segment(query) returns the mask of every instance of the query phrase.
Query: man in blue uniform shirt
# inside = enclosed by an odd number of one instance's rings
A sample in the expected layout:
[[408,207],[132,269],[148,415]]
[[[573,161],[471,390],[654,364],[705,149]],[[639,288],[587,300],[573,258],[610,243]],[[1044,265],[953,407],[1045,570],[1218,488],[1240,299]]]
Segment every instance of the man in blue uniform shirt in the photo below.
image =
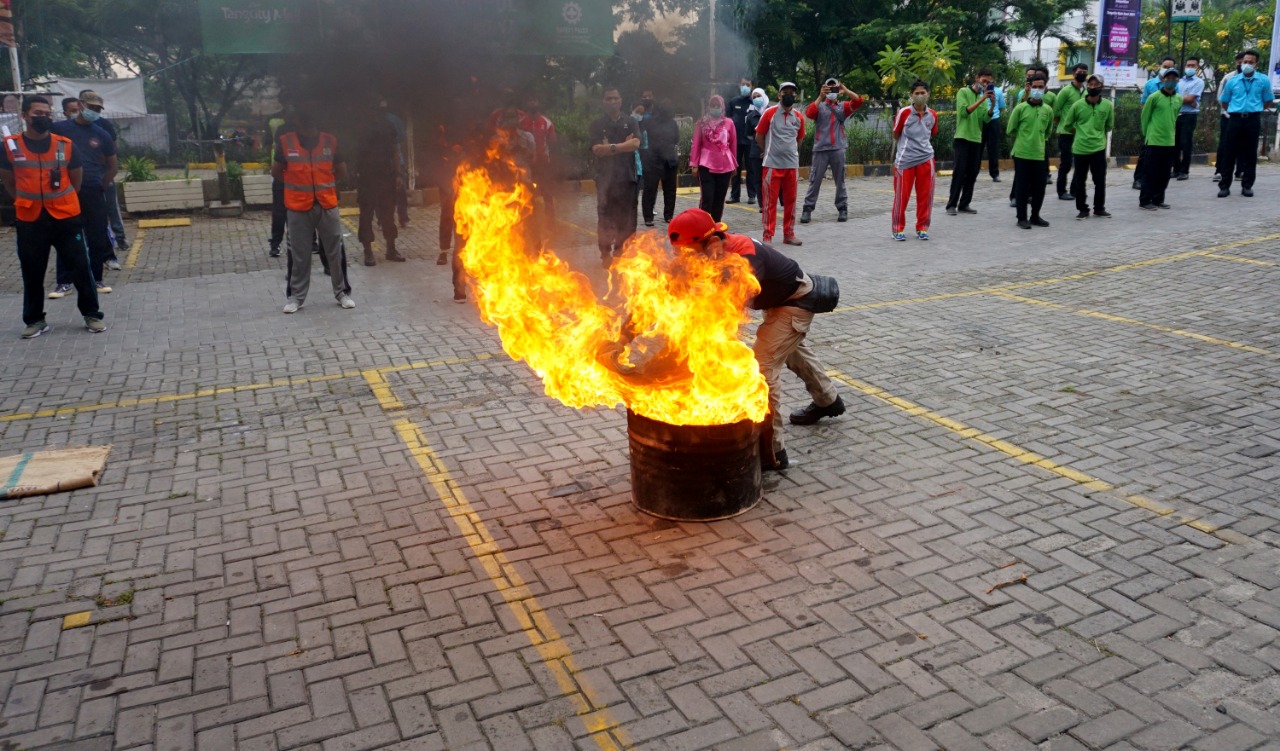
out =
[[[108,133],[86,117],[83,103],[75,98],[65,98],[62,102],[63,112],[67,119],[53,124],[52,132],[70,139],[83,165],[83,177],[78,193],[84,237],[90,252],[90,267],[98,293],[108,293],[112,291],[104,282],[103,269],[112,248],[108,232],[108,213],[106,186],[112,184],[118,168],[117,153],[114,141]],[[72,291],[72,272],[60,254],[56,263],[56,287],[49,294],[50,299],[59,299]]]
[[1240,75],[1231,78],[1219,93],[1219,102],[1228,115],[1228,120],[1218,194],[1220,198],[1229,196],[1232,181],[1237,168],[1241,173],[1241,194],[1246,197],[1253,197],[1252,187],[1255,182],[1261,120],[1263,112],[1275,100],[1271,82],[1266,74],[1256,72],[1260,56],[1256,50],[1246,50],[1242,58]]

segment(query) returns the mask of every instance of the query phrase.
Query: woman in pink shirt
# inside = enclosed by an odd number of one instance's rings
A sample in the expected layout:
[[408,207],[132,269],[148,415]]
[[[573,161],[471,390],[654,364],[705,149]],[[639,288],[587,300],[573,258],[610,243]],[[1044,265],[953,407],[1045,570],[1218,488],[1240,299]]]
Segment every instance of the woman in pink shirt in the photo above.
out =
[[725,117],[724,101],[721,96],[715,95],[709,98],[707,114],[696,124],[690,154],[690,165],[694,174],[698,177],[701,191],[700,208],[708,212],[716,222],[720,222],[732,176],[737,169],[736,148],[736,131],[732,120]]

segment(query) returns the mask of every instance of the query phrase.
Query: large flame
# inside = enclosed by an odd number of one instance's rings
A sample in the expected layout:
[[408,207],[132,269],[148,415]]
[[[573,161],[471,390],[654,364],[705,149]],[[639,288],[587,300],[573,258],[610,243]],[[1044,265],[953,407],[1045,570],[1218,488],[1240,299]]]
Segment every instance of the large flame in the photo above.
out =
[[[768,389],[751,350],[738,337],[745,320],[744,304],[760,290],[746,260],[731,253],[716,257],[669,249],[657,232],[633,236],[610,271],[610,293],[600,301],[586,276],[573,270],[548,248],[535,248],[527,238],[525,223],[532,213],[532,193],[523,181],[510,179],[514,169],[491,152],[487,163],[458,170],[455,212],[459,234],[467,239],[461,254],[483,321],[497,327],[505,351],[514,359],[526,361],[544,382],[546,393],[573,408],[626,405],[638,414],[674,425],[722,425],[748,419],[761,423],[768,410]],[[624,326],[636,339],[625,346]]]

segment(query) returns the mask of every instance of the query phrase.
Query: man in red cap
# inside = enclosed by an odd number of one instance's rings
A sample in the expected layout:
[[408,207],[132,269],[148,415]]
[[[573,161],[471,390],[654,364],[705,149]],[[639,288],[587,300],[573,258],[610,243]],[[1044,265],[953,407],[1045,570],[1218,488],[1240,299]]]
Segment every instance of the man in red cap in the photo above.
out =
[[768,385],[772,439],[762,459],[763,470],[784,470],[789,464],[782,434],[783,423],[780,411],[780,376],[784,365],[802,378],[813,400],[809,406],[791,413],[790,422],[797,425],[812,425],[824,417],[834,417],[845,413],[845,406],[825,368],[804,342],[815,313],[831,311],[838,302],[839,290],[834,278],[806,274],[796,262],[765,243],[741,235],[729,234],[725,224],[715,222],[708,212],[695,208],[680,213],[668,226],[671,245],[713,255],[733,253],[746,259],[762,290],[747,304],[752,308],[763,312],[764,320],[757,329],[754,353]]

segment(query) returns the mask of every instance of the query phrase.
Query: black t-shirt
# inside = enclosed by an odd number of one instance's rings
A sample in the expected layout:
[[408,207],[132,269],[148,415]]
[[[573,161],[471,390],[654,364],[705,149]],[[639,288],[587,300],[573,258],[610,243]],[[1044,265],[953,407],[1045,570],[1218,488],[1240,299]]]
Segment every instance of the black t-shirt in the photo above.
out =
[[104,117],[98,117],[100,118],[92,123],[103,129],[111,137],[112,141],[118,145],[119,138],[116,126],[108,119]]
[[[621,115],[612,121],[608,116],[603,116],[592,122],[589,127],[589,142],[592,146],[603,143],[614,144],[622,144],[633,136],[638,139],[640,135],[637,122],[629,116]],[[637,178],[636,169],[636,155],[633,151],[595,157],[597,181],[612,183],[635,182]]]
[[[52,143],[52,138],[46,138],[35,140],[30,139],[27,135],[23,134],[22,139],[27,149],[35,154],[44,154],[50,150]],[[0,170],[13,171],[11,155],[7,147],[0,149]],[[79,169],[83,167],[78,150],[73,147],[71,149],[71,156],[67,165],[67,170]]]
[[358,180],[361,186],[371,186],[382,183],[393,185],[399,169],[398,137],[393,123],[385,119],[378,119],[369,122],[361,136],[357,151]]
[[745,120],[745,116],[752,106],[752,99],[748,96],[739,96],[733,98],[728,102],[726,115],[732,120],[735,126],[738,144],[745,144],[754,140],[754,132],[747,127]]

